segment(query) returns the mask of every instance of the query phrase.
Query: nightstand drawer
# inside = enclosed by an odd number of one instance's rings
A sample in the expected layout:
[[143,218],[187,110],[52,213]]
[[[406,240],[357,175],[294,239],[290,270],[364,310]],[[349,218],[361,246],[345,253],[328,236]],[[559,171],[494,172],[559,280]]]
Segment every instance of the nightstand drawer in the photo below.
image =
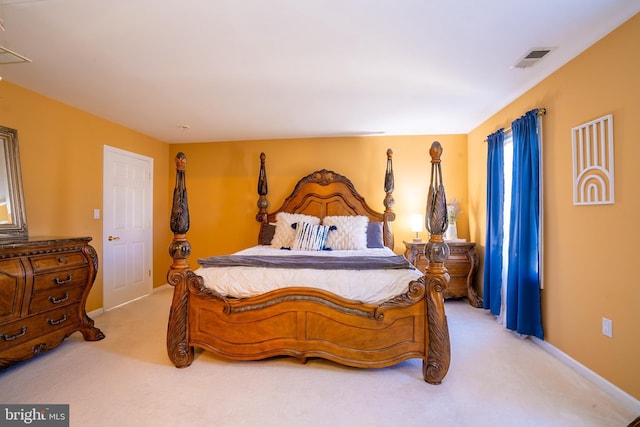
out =
[[450,276],[460,276],[465,277],[469,274],[471,266],[469,262],[451,262],[447,261],[445,264],[449,272]]

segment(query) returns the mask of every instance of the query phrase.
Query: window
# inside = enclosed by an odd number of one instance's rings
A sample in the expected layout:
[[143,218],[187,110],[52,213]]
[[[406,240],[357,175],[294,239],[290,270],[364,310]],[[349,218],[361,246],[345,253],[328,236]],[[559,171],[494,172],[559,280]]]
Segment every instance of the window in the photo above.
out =
[[503,259],[502,280],[501,307],[498,319],[500,323],[505,324],[506,309],[507,281],[509,254],[509,236],[511,199],[513,171],[512,173],[513,159],[513,143],[512,132],[510,131],[504,134],[504,162],[503,166],[504,186],[503,224]]

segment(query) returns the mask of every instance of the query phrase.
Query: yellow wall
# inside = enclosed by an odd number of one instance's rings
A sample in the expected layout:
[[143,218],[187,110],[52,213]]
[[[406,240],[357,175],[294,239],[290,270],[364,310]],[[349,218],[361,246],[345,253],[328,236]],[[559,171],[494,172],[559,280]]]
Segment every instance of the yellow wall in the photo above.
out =
[[[636,277],[640,229],[635,219],[640,209],[638,168],[640,124],[640,14],[630,20],[477,128],[468,135],[470,215],[470,233],[473,241],[484,242],[485,236],[486,137],[497,129],[510,126],[511,121],[532,108],[545,107],[548,114],[543,118],[544,242],[544,289],[542,294],[543,324],[546,341],[635,397],[640,399],[640,364],[636,361],[640,350],[640,283]],[[615,204],[594,206],[573,206],[571,128],[611,113],[613,114],[615,155]],[[613,320],[613,339],[601,334],[601,321],[603,317]]]
[[[257,180],[260,152],[265,151],[271,210],[275,210],[290,193],[298,179],[316,170],[324,168],[346,175],[373,209],[384,212],[384,180],[387,147],[393,150],[395,185],[394,193],[396,220],[393,224],[396,239],[394,249],[398,254],[404,251],[403,240],[410,240],[415,236],[410,229],[410,214],[424,213],[430,174],[429,148],[434,140],[439,140],[443,146],[443,176],[449,198],[456,197],[464,205],[467,198],[467,163],[465,135],[439,135],[435,136],[397,136],[381,137],[296,139],[186,144],[171,145],[171,159],[179,150],[187,155],[187,184],[192,230],[188,237],[192,246],[191,267],[197,267],[197,257],[228,253],[256,244],[259,225],[255,220],[257,209]],[[468,239],[467,210],[465,206],[459,222],[459,237]],[[421,236],[427,238],[426,230]]]
[[[172,190],[175,180],[174,155],[183,150],[188,156],[187,182],[190,196],[192,230],[198,231],[188,235],[194,250],[189,262],[195,267],[197,257],[231,252],[255,243],[259,226],[255,220],[257,196],[256,188],[260,151],[266,151],[271,203],[275,205],[288,195],[297,179],[317,169],[327,168],[348,176],[373,208],[382,211],[384,195],[383,187],[387,148],[394,149],[396,232],[396,252],[403,252],[402,240],[412,239],[409,222],[410,214],[424,212],[429,175],[428,149],[434,140],[440,140],[444,147],[444,177],[449,197],[457,197],[462,203],[464,211],[458,223],[459,236],[468,238],[466,194],[466,135],[348,138],[229,142],[168,145],[5,81],[0,81],[0,125],[18,130],[19,144],[28,228],[30,236],[91,236],[102,267],[102,221],[93,219],[93,209],[102,207],[103,147],[107,145],[154,158],[154,189],[153,274],[155,287],[166,284],[166,274],[170,260],[167,249],[171,236],[168,223]],[[86,305],[89,311],[102,307],[103,291],[102,270],[100,270]]]
[[[102,211],[102,190],[103,146],[107,145],[138,153],[154,159],[154,232],[154,258],[153,269],[154,287],[166,283],[166,273],[170,260],[167,249],[170,234],[168,230],[168,196],[166,190],[171,172],[168,168],[169,145],[19,87],[3,80],[0,84],[0,125],[18,130],[19,147],[29,236],[92,236],[91,244],[96,249],[102,266],[102,220],[93,219],[93,209],[98,208]],[[87,304],[88,312],[102,307],[103,280],[100,269]]]

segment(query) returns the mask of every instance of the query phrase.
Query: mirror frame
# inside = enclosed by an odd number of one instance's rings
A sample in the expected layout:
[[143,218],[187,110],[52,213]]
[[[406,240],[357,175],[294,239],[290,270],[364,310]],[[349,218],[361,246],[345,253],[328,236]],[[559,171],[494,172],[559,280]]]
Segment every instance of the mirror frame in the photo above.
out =
[[15,240],[24,240],[28,239],[28,234],[22,182],[18,143],[18,135],[17,130],[0,126],[0,142],[3,146],[6,162],[6,167],[8,187],[9,194],[7,196],[7,200],[11,207],[13,223],[9,224],[0,224],[0,241]]

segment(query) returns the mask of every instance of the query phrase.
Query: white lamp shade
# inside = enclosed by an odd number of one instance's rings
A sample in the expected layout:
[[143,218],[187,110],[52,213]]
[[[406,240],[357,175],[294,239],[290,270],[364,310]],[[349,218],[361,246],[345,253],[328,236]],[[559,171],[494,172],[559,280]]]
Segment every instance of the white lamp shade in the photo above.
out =
[[415,215],[411,215],[411,231],[417,233],[422,232],[424,224],[423,223],[423,216],[420,214],[413,214]]

